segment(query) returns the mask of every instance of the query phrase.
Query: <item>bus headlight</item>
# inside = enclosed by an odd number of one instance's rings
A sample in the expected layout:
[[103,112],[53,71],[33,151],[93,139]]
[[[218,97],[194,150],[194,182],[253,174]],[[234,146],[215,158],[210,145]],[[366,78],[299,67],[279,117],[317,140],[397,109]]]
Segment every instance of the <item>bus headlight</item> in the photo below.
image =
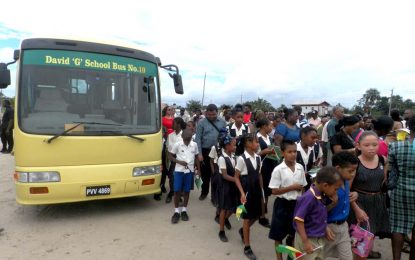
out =
[[144,176],[153,175],[157,174],[161,172],[161,166],[159,165],[153,165],[155,166],[150,166],[138,167],[134,168],[133,173],[133,177]]
[[60,182],[60,174],[57,172],[16,172],[16,174],[15,178],[17,182],[30,183],[34,183],[53,182]]

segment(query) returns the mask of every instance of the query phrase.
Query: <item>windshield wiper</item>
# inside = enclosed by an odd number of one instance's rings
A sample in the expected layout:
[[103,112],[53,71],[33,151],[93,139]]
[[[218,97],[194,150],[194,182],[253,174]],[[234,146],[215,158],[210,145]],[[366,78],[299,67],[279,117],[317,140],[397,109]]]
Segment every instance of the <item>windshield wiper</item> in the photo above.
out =
[[[107,133],[120,134],[118,135],[123,136],[122,132],[121,131],[109,130],[98,130],[95,132],[98,132],[102,134],[105,133]],[[123,135],[126,136],[128,137],[139,141],[142,142],[146,141],[146,139],[134,136],[135,135],[128,134]]]
[[91,122],[87,121],[83,122],[79,121],[78,122],[74,121],[73,123],[88,124],[97,125],[101,125],[116,126],[122,126],[122,124],[107,123],[95,122]]
[[49,144],[54,140],[64,135],[65,135],[72,130],[83,124],[87,124],[102,125],[119,126],[123,126],[119,124],[108,123],[92,122],[72,122],[76,124],[75,126],[69,128],[62,132],[57,134],[46,140],[44,141],[47,142]]
[[78,122],[75,126],[71,127],[60,133],[55,135],[48,139],[44,140],[46,142],[49,144],[54,140],[61,136],[65,135],[67,133],[76,128],[82,124],[84,123],[82,122]]

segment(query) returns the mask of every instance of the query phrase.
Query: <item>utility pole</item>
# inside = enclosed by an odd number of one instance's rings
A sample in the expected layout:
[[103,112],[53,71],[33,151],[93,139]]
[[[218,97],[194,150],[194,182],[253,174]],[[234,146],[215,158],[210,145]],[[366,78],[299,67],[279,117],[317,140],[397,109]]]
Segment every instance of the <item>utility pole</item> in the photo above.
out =
[[242,104],[243,93],[241,91],[240,102],[241,106]]
[[391,113],[392,105],[393,91],[394,90],[392,87],[391,91],[391,95],[389,105],[389,113],[388,113],[390,117]]
[[206,77],[206,73],[205,71],[204,80],[203,87],[202,102],[201,101],[202,105],[202,109],[203,107],[204,102],[205,88]]

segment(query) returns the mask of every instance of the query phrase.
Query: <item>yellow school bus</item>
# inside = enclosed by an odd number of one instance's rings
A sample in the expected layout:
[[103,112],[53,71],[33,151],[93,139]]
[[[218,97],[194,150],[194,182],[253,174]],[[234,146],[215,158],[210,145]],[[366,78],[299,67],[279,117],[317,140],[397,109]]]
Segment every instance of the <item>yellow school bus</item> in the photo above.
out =
[[176,93],[183,94],[182,80],[176,65],[162,65],[160,59],[151,54],[132,47],[77,40],[44,38],[23,39],[19,50],[14,51],[14,62],[0,63],[0,88],[6,88],[10,83],[10,71],[7,66],[16,62],[16,96],[14,129],[15,147],[15,174],[16,199],[19,204],[34,205],[49,204],[115,198],[152,194],[160,192],[162,136],[161,125],[159,68],[167,69],[172,77]]

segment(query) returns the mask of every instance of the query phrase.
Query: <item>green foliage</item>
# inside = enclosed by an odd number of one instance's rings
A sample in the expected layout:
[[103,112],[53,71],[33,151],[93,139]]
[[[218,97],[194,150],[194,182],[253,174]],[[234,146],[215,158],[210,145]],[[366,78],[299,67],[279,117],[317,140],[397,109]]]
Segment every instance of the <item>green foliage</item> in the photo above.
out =
[[189,112],[194,112],[198,109],[202,109],[202,105],[200,101],[194,100],[190,100],[186,103],[186,107]]
[[276,110],[271,104],[270,102],[264,99],[260,98],[256,99],[258,100],[252,101],[250,101],[244,102],[251,105],[252,107],[252,111],[261,110],[264,112],[275,112]]
[[371,88],[367,90],[363,96],[359,101],[359,106],[361,107],[370,114],[372,110],[375,106],[376,102],[381,98],[380,93],[377,89],[373,88]]

